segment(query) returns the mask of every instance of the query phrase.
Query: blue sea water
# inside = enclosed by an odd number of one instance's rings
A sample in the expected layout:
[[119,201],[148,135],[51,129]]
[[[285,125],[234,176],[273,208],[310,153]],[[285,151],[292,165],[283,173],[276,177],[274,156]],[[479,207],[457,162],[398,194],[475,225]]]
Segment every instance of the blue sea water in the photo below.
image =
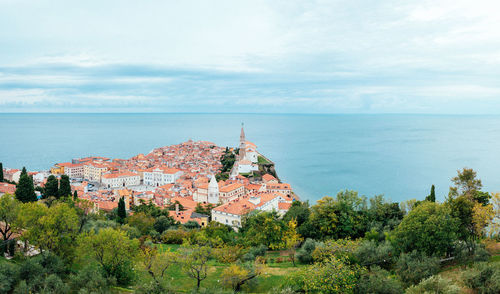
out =
[[500,191],[500,116],[390,115],[319,115],[279,114],[0,114],[1,135],[0,144],[0,160],[5,167],[18,168],[25,166],[31,170],[47,170],[56,162],[69,161],[73,158],[95,155],[117,158],[128,158],[139,153],[147,153],[154,148],[179,143],[189,139],[211,141],[221,146],[238,146],[240,127],[244,121],[247,139],[257,144],[258,150],[275,162],[278,174],[283,181],[291,183],[295,191],[304,199],[308,199],[312,202],[326,195],[334,195],[341,189],[354,189],[367,196],[383,194],[394,201],[401,201],[413,198],[422,199],[428,194],[431,185],[435,183],[437,197],[442,200],[448,192],[451,179],[462,166],[474,168],[483,182],[485,191]]

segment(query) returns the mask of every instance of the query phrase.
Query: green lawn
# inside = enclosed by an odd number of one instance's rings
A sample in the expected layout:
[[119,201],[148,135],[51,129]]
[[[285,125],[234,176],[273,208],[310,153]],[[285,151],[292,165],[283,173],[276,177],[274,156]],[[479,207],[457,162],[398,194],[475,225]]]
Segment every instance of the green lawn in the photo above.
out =
[[271,163],[262,156],[258,156],[258,164],[268,164]]
[[[244,293],[268,293],[272,288],[280,286],[285,280],[287,275],[292,272],[303,266],[298,264],[295,268],[290,261],[280,263],[275,263],[267,264],[265,274],[257,278],[253,283],[248,286],[243,287]],[[174,265],[166,271],[166,276],[174,291],[182,293],[190,293],[196,286],[196,280],[188,277],[179,265]],[[201,284],[202,288],[215,288],[222,289],[221,279],[223,270],[231,265],[217,262],[215,259],[208,262],[208,276]],[[176,244],[160,244],[157,246],[163,250],[169,249],[175,251],[181,246]],[[278,256],[285,260],[286,256],[280,256],[279,251],[271,251],[266,254],[266,258],[271,258],[275,261]],[[151,278],[144,272],[140,278],[144,282]]]

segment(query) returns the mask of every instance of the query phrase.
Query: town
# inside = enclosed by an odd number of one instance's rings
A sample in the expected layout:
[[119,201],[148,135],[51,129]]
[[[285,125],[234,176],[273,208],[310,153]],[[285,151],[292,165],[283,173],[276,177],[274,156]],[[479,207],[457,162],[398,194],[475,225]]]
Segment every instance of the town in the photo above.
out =
[[[56,163],[49,171],[29,172],[36,186],[44,187],[50,174],[59,177],[64,174],[70,178],[72,193],[79,198],[88,200],[94,204],[94,210],[110,211],[118,207],[119,199],[124,198],[126,210],[130,211],[133,206],[150,203],[162,208],[172,208],[169,213],[172,218],[182,224],[193,221],[204,227],[211,220],[230,226],[236,230],[241,227],[243,217],[254,210],[263,211],[276,211],[283,216],[297,199],[289,184],[281,182],[274,173],[274,169],[269,173],[265,166],[273,165],[271,161],[257,151],[257,146],[246,139],[242,123],[238,148],[221,148],[210,142],[190,140],[181,144],[157,148],[145,155],[139,154],[129,159],[114,159],[96,156],[74,159],[70,162]],[[18,183],[21,170],[5,168],[4,173],[5,180]],[[0,196],[5,193],[14,194],[16,189],[14,184],[0,183]],[[227,157],[232,158],[230,170],[223,174],[224,167],[220,160]],[[202,207],[211,212],[209,216],[195,211],[197,207]],[[43,190],[37,192],[39,198],[44,197]]]

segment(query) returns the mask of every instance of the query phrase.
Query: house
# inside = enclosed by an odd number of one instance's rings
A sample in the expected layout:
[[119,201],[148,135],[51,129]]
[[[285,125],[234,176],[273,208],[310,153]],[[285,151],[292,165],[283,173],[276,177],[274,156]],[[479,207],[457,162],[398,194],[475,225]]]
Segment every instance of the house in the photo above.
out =
[[138,174],[131,172],[121,172],[119,173],[111,173],[102,175],[102,184],[109,188],[127,187],[132,186],[140,185],[140,177]]
[[0,182],[0,196],[7,194],[14,195],[16,190],[16,185],[3,182]]

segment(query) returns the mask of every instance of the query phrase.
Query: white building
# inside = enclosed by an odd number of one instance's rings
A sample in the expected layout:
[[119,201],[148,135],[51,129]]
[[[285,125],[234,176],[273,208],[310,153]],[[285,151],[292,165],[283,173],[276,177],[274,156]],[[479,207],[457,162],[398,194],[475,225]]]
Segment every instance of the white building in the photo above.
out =
[[84,165],[84,179],[95,182],[101,182],[101,178],[103,173],[105,173],[108,169],[108,167],[102,164],[96,163],[89,163]]
[[140,177],[138,174],[130,172],[123,172],[121,173],[114,173],[106,174],[102,175],[102,184],[103,184],[108,188],[115,188],[133,186],[140,185]]
[[57,165],[64,168],[64,174],[68,176],[71,179],[83,179],[84,177],[84,165],[82,164],[75,164],[67,162],[65,163],[61,163]]
[[177,169],[173,168],[152,168],[143,172],[144,184],[147,185],[156,187],[165,185],[173,183],[182,176],[183,172]]
[[219,191],[219,187],[214,175],[212,175],[209,183],[204,183],[198,187],[196,191],[193,196],[193,200],[197,202],[204,203],[208,203],[215,204],[219,203],[219,199],[220,194]]

